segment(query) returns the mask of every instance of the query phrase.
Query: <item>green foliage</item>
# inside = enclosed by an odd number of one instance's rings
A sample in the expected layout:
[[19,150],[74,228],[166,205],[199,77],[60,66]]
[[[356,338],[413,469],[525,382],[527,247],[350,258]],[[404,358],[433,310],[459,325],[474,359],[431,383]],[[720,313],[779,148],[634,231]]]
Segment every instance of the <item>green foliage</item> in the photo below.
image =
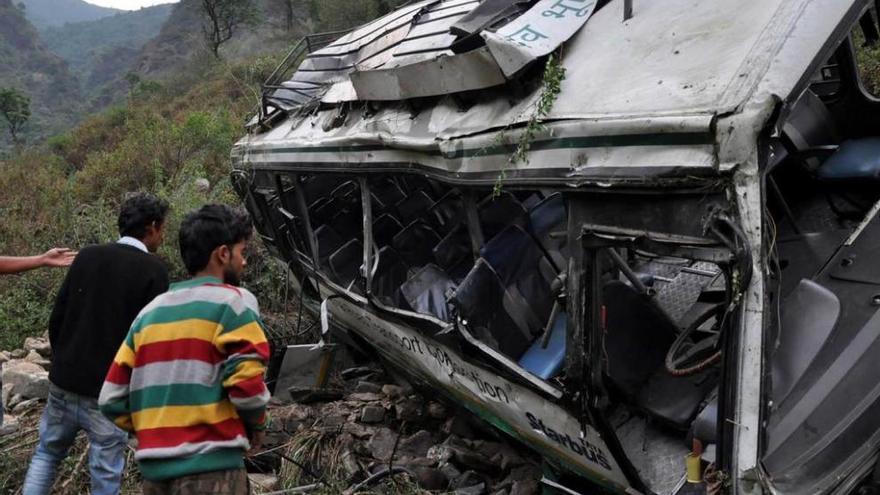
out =
[[861,30],[855,30],[853,34],[853,43],[855,47],[857,65],[860,78],[865,89],[868,93],[874,96],[880,96],[880,44],[877,43],[870,45],[866,43],[865,38]]
[[7,126],[12,138],[14,142],[19,142],[21,137],[20,135],[23,128],[30,118],[31,114],[30,107],[30,98],[14,88],[0,88],[0,113],[7,122]]
[[231,39],[242,27],[255,25],[259,21],[258,10],[251,0],[201,0],[203,18],[202,31],[205,39],[215,57],[220,58],[219,51],[220,46]]
[[[536,103],[535,107],[519,137],[516,148],[510,155],[506,164],[496,181],[493,193],[496,197],[501,194],[503,182],[506,178],[506,172],[509,167],[521,162],[525,164],[529,163],[528,154],[532,143],[539,132],[543,132],[546,128],[544,121],[551,112],[561,90],[561,85],[565,77],[565,69],[560,62],[558,54],[552,54],[547,60],[543,74],[541,92]],[[505,137],[503,131],[499,136],[499,140],[503,141]]]
[[313,18],[318,19],[319,30],[326,31],[335,31],[353,28],[366,23],[385,13],[389,12],[394,6],[390,1],[378,0],[363,0],[355,2],[348,0],[310,0],[310,10],[313,14]]
[[[101,55],[116,47],[125,47],[137,49],[156,36],[172,10],[173,5],[159,5],[134,11],[121,13],[90,21],[62,24],[44,29],[40,34],[49,49],[63,58],[69,63],[72,70],[81,77],[86,77],[97,69]],[[131,64],[130,60],[123,59],[115,61],[119,68]]]
[[[242,125],[252,110],[257,83],[275,62],[268,58],[232,67],[215,64],[196,76],[191,86],[177,86],[177,93],[161,88],[129,99],[127,103],[89,118],[66,134],[51,139],[40,149],[23,149],[13,158],[0,162],[0,216],[0,254],[36,254],[55,246],[78,248],[90,244],[114,241],[119,236],[115,224],[119,203],[128,191],[148,190],[168,200],[172,207],[167,228],[168,238],[158,254],[169,263],[174,280],[186,277],[177,249],[176,234],[181,218],[190,210],[209,202],[239,204],[229,182],[229,150],[243,131]],[[0,277],[0,348],[18,348],[26,337],[43,333],[64,271],[43,269],[18,276]],[[264,308],[282,311],[283,273],[255,241],[244,283],[258,295]],[[206,191],[198,187],[196,179],[206,179],[211,185]]]

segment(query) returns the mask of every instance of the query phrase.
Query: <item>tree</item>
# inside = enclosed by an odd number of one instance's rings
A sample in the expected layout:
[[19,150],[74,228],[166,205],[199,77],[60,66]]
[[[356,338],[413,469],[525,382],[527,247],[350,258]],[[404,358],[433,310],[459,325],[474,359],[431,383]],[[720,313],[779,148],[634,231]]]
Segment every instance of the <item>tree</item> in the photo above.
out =
[[30,98],[22,93],[13,88],[0,88],[0,113],[7,122],[7,126],[14,143],[20,143],[20,133],[30,117]]
[[202,27],[205,38],[215,57],[220,58],[219,53],[220,46],[231,39],[242,26],[255,24],[257,17],[257,12],[252,0],[202,0],[202,9],[204,16]]
[[290,31],[293,27],[295,15],[295,9],[297,0],[275,0],[275,3],[280,7],[275,7],[282,12],[284,19],[284,26],[287,31]]

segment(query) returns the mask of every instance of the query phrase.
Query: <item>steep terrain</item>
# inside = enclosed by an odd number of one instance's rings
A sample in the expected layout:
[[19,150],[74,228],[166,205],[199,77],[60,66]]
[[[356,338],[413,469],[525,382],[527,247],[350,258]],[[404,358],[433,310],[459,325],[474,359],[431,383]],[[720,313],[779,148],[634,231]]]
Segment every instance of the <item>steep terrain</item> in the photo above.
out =
[[[71,69],[80,79],[84,96],[90,99],[104,90],[104,86],[115,81],[132,69],[143,46],[157,35],[172,11],[172,5],[164,4],[135,11],[118,13],[114,15],[91,21],[72,23],[44,29],[41,34],[48,48],[68,61]],[[98,109],[103,106],[98,101]]]
[[[80,103],[79,82],[70,71],[66,62],[47,48],[40,39],[37,31],[25,17],[21,10],[10,0],[0,0],[0,83],[0,87],[14,87],[30,97],[32,117],[25,131],[29,142],[52,134],[70,125],[79,111]],[[9,141],[5,127],[5,122],[0,122],[0,149]]]
[[20,0],[16,2],[24,5],[28,20],[40,30],[53,26],[60,26],[66,23],[72,23],[95,20],[122,12],[121,10],[97,6],[81,0]]
[[[201,28],[203,20],[200,0],[183,0],[174,6],[173,10],[157,37],[145,45],[135,67],[137,73],[146,79],[164,79],[185,71],[201,57],[209,57]],[[312,24],[308,19],[308,2],[294,2],[291,25],[286,25],[286,0],[254,0],[258,13],[256,22],[250,26],[245,26],[227,43],[222,46],[220,52],[226,61],[243,61],[263,54],[274,54],[288,49],[304,35],[312,30]]]

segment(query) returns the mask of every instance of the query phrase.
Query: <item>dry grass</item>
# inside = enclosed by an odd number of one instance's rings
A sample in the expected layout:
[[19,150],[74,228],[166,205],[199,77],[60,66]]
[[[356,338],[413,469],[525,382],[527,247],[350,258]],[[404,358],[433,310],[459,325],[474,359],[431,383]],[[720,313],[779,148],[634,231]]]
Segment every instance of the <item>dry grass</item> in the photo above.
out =
[[[42,407],[38,407],[19,417],[21,428],[16,433],[0,438],[0,493],[15,495],[20,494],[27,469],[38,442],[38,425]],[[60,495],[75,493],[89,493],[89,482],[87,441],[85,435],[81,433],[77,438],[66,459],[60,464],[52,494]],[[133,460],[133,454],[130,449],[127,453],[126,470],[121,493],[125,495],[141,494],[141,478]]]

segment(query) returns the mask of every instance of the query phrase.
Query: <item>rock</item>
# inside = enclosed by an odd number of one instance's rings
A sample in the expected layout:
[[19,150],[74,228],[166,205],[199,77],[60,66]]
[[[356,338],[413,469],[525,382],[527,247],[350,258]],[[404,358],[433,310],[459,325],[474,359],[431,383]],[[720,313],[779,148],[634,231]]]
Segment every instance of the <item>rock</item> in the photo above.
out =
[[407,421],[411,422],[421,420],[423,409],[423,405],[422,401],[414,397],[409,397],[395,404],[395,411],[398,419],[402,421]]
[[359,439],[363,439],[369,437],[374,432],[371,428],[356,422],[347,422],[343,427],[343,431],[350,434],[354,437]]
[[40,366],[45,370],[49,371],[48,370],[51,365],[51,362],[40,354],[33,350],[30,350],[27,355],[24,359],[29,362],[31,362]]
[[470,486],[465,488],[456,489],[454,492],[454,495],[481,495],[486,492],[485,483],[478,483],[480,484]]
[[445,474],[438,469],[429,467],[419,467],[414,469],[413,469],[418,485],[423,489],[433,491],[438,491],[445,490],[449,482]]
[[30,409],[38,406],[41,399],[27,399],[29,400],[24,400],[18,403],[12,408],[11,412],[15,415],[20,415]]
[[493,494],[490,495],[509,495],[509,491],[506,489],[502,488],[491,493]]
[[333,415],[325,416],[320,422],[320,426],[327,428],[339,428],[344,426],[347,422],[347,418],[345,416]]
[[388,461],[391,457],[396,441],[397,443],[398,434],[387,428],[381,428],[374,434],[367,444],[367,448],[368,448],[372,457],[380,461]]
[[449,480],[453,480],[458,478],[463,475],[460,470],[454,465],[450,463],[441,463],[439,469]]
[[362,409],[360,417],[360,421],[364,423],[381,423],[384,419],[385,414],[385,410],[382,406],[368,405]]
[[500,470],[500,466],[496,465],[479,453],[464,448],[454,447],[453,449],[453,459],[457,464],[470,467],[477,470],[494,474]]
[[299,388],[291,387],[288,391],[293,402],[301,404],[305,404],[317,402],[332,401],[338,400],[343,397],[343,393],[341,390],[317,388]]
[[197,178],[194,180],[194,184],[197,190],[201,192],[208,192],[210,189],[210,181],[205,178]]
[[416,433],[402,440],[399,445],[398,450],[401,456],[417,458],[423,458],[427,456],[429,450],[433,445],[432,435],[427,431],[421,430]]
[[368,402],[376,402],[382,400],[383,397],[377,393],[353,393],[348,395],[347,399],[351,401]]
[[441,428],[441,432],[447,435],[454,435],[465,438],[470,438],[474,436],[474,432],[468,421],[463,414],[459,414],[449,419]]
[[50,382],[48,378],[48,372],[39,365],[34,363],[22,360],[14,360],[5,363],[2,374],[2,382],[13,386],[12,393],[21,395],[26,399],[36,398],[47,399]]
[[482,476],[473,470],[468,470],[450,482],[450,488],[456,490],[474,486],[480,484],[484,484],[483,489],[485,489],[485,481]]
[[2,398],[2,403],[3,407],[7,409],[9,408],[9,404],[11,400],[13,395],[12,391],[13,391],[13,384],[3,384],[2,389],[2,395],[0,395]]
[[356,455],[350,450],[347,450],[342,453],[341,457],[341,461],[342,468],[345,473],[347,478],[350,479],[354,478],[360,471],[360,467],[357,461]]
[[50,344],[48,339],[40,338],[25,338],[24,349],[27,351],[34,351],[40,355],[45,358],[51,358],[52,353]]
[[428,458],[439,463],[445,463],[449,462],[452,458],[454,454],[453,450],[449,447],[445,445],[436,445],[428,449],[426,456]]
[[0,351],[0,365],[10,360],[11,360],[11,356],[9,352],[5,351]]
[[257,486],[264,491],[274,491],[279,489],[279,481],[277,476],[271,474],[249,473],[248,478],[251,484]]
[[4,416],[2,425],[0,425],[0,438],[4,435],[8,435],[16,432],[20,429],[21,425],[17,418],[8,414]]
[[492,459],[493,462],[499,464],[503,472],[507,472],[516,467],[521,466],[526,463],[526,460],[509,445],[502,445],[500,452],[496,455],[500,455],[500,461],[497,457]]
[[524,481],[518,481],[513,484],[510,491],[510,495],[539,495],[539,482],[536,480],[526,480]]
[[542,477],[542,472],[539,467],[527,464],[514,468],[504,479],[501,484],[507,486],[511,486],[519,482],[536,481]]
[[24,400],[21,394],[12,394],[9,400],[5,405],[6,408],[11,411],[16,406]]
[[16,349],[11,352],[10,355],[13,359],[20,359],[24,358],[27,354],[28,351],[27,351],[23,349]]
[[445,405],[434,401],[430,401],[427,406],[426,410],[429,417],[433,419],[445,419],[448,415],[448,411]]
[[387,384],[381,387],[381,392],[386,396],[391,399],[395,399],[402,396],[402,392],[403,392],[402,388],[396,385],[391,384]]
[[380,385],[367,381],[359,381],[354,390],[355,393],[362,393],[379,394],[382,392],[382,388]]

